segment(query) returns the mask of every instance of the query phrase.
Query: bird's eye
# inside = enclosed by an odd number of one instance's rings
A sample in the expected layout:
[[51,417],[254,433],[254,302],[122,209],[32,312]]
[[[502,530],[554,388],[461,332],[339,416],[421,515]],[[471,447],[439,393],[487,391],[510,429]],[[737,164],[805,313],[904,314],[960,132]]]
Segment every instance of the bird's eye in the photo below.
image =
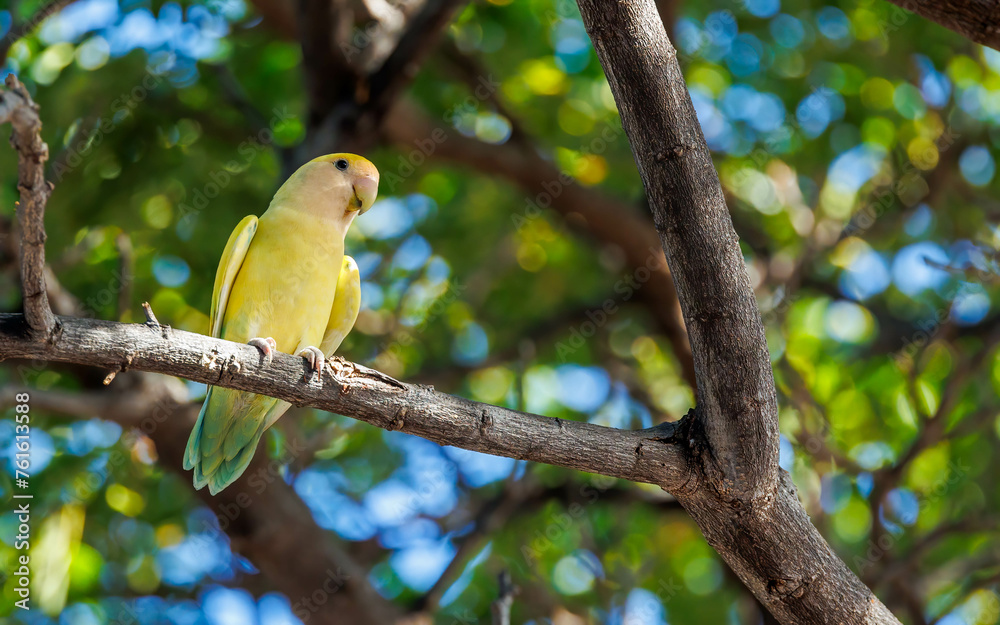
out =
[[335,166],[338,170],[345,171],[348,169],[349,165],[348,161],[345,159],[339,159],[335,162]]

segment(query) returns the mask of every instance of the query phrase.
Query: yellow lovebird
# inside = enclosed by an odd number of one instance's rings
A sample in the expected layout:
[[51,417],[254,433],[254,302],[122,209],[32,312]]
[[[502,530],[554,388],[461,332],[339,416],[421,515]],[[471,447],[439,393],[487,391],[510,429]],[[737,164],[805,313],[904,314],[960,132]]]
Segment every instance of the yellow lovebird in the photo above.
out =
[[[360,278],[356,262],[344,253],[344,238],[355,217],[369,209],[377,196],[379,174],[372,162],[353,154],[333,154],[314,159],[297,170],[276,193],[269,207],[259,219],[252,215],[243,219],[230,236],[216,274],[210,318],[211,336],[251,344],[260,349],[269,365],[275,350],[306,357],[312,369],[321,374],[326,360],[334,354],[355,323],[360,307]],[[194,486],[199,489],[207,485],[212,494],[218,493],[244,473],[264,432],[291,406],[287,402],[265,396],[219,387],[211,387],[185,449],[184,468],[194,470]]]

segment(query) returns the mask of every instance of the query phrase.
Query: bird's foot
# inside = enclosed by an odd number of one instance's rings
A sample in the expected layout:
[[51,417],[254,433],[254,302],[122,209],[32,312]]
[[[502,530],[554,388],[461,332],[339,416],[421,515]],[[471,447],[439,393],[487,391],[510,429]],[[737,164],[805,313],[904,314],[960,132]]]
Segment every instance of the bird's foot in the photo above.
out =
[[322,372],[326,362],[325,354],[318,348],[313,346],[309,346],[300,351],[298,355],[305,358],[309,363],[310,369],[318,374],[321,379],[322,376]]
[[265,359],[265,365],[270,365],[273,359],[273,355],[277,350],[276,341],[271,337],[263,338],[257,337],[249,340],[247,344],[257,348],[261,351]]

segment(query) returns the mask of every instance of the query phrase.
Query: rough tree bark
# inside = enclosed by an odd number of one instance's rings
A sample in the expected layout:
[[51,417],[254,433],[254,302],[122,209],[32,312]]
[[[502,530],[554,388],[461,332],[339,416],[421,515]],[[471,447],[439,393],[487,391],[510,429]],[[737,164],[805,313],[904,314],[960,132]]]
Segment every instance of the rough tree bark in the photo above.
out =
[[90,365],[116,371],[132,369],[178,376],[207,384],[230,387],[284,399],[297,406],[311,407],[351,416],[382,428],[406,432],[443,444],[481,452],[568,467],[661,486],[670,491],[682,487],[689,475],[675,440],[677,424],[665,424],[646,430],[630,431],[529,414],[436,392],[430,387],[405,384],[372,369],[335,359],[321,380],[316,380],[300,357],[277,353],[272,364],[266,367],[257,348],[172,329],[155,323],[129,324],[60,316],[60,334],[52,340],[32,337],[21,315],[0,313],[0,357],[32,359]]
[[779,438],[776,393],[761,319],[722,190],[685,85],[673,48],[667,38],[653,2],[580,1],[581,13],[608,78],[630,140],[669,266],[673,275],[691,343],[697,382],[697,401],[723,495],[751,505],[768,501],[776,483]]
[[[267,591],[277,590],[289,598],[294,613],[310,623],[366,623],[387,625],[402,622],[403,611],[381,597],[369,583],[366,569],[354,562],[334,535],[315,523],[310,510],[294,489],[281,478],[280,463],[263,454],[258,454],[240,479],[216,497],[203,490],[197,495],[216,515],[220,529],[207,522],[196,529],[198,534],[210,534],[220,531],[229,538],[232,550],[249,559],[263,574]],[[0,388],[0,408],[13,404],[16,393],[30,391],[32,408],[48,414],[75,417],[100,417],[141,432],[155,442],[158,461],[181,475],[184,449],[198,412],[198,405],[183,401],[187,394],[183,388],[175,389],[163,377],[147,374],[132,374],[115,381],[115,391],[60,392],[10,387]],[[75,484],[73,495],[85,501],[89,498],[89,484],[84,480]],[[281,455],[285,459],[295,459],[302,449],[290,446]],[[288,557],[307,552],[307,558]],[[114,465],[125,459],[112,457]]]
[[0,91],[0,124],[9,122],[13,129],[11,143],[18,153],[18,188],[21,199],[17,206],[18,218],[21,230],[20,265],[25,317],[32,331],[41,334],[48,334],[54,328],[55,319],[48,303],[45,284],[45,249],[44,210],[52,189],[51,185],[45,180],[44,169],[48,156],[48,146],[41,138],[41,122],[36,105],[27,90],[13,73],[6,77],[7,91]]
[[992,0],[888,0],[894,4],[952,30],[977,43],[1000,51],[1000,2]]
[[[265,367],[254,348],[169,329],[156,323],[128,324],[60,317],[56,331],[47,337],[31,330],[26,317],[0,314],[0,358],[29,358],[94,365],[115,371],[129,369],[157,372],[259,393],[351,415],[384,428],[410,432],[444,444],[658,484],[672,493],[694,518],[710,542],[752,592],[783,623],[899,623],[837,557],[809,521],[788,475],[778,467],[778,436],[775,392],[762,325],[719,183],[671,46],[652,0],[579,0],[581,11],[620,108],[667,257],[672,267],[690,337],[698,386],[698,408],[678,423],[632,432],[537,416],[461,399],[403,383],[372,370],[335,360],[323,379],[312,379],[303,359],[281,354]],[[24,271],[44,276],[41,257],[37,254],[23,256]],[[51,317],[44,293],[37,303]]]
[[[222,521],[235,550],[249,558],[274,585],[294,602],[321,591],[328,595],[323,604],[306,607],[314,621],[319,623],[348,622],[393,623],[399,621],[402,610],[373,591],[365,574],[345,556],[341,543],[317,525],[294,490],[282,482],[270,482],[262,493],[242,480],[214,499],[200,493]],[[373,39],[361,41],[358,47],[348,50],[341,44],[353,42],[329,39],[323,58],[355,52],[371,62],[359,71],[345,71],[339,83],[326,79],[326,85],[337,89],[333,108],[344,115],[336,116],[328,109],[310,129],[310,138],[321,134],[329,142],[345,127],[349,131],[339,137],[350,144],[353,136],[374,136],[369,127],[412,78],[423,57],[460,3],[450,0],[405,1],[407,12],[389,28],[381,25]],[[25,90],[16,85],[0,105],[0,118],[9,116],[15,131],[12,141],[20,156],[21,244],[10,246],[27,255],[20,264],[25,301],[24,308],[34,332],[40,335],[59,331],[49,306],[44,301],[46,289],[60,314],[81,314],[75,300],[64,291],[50,287],[58,282],[44,262],[43,210],[52,186],[44,183],[43,172],[47,149],[41,139],[38,111]],[[179,455],[191,426],[189,406],[173,410],[173,423],[160,423],[150,435],[166,464],[181,472]],[[4,55],[10,44],[74,0],[53,0],[22,25],[16,25],[0,44],[0,56]],[[149,395],[163,392],[162,383],[134,401],[121,393],[122,382],[106,398],[123,398],[143,415],[153,410],[162,416],[163,404]],[[330,595],[326,570],[347,572],[348,579]],[[313,556],[301,566],[285,554],[308,552]],[[249,119],[254,119],[251,102],[237,102]],[[227,511],[239,508],[238,522],[229,522]],[[291,29],[295,31],[295,11],[286,11]],[[312,20],[313,32],[323,32],[324,23]],[[298,161],[286,159],[289,168],[308,156],[298,155]],[[356,64],[344,63],[339,67],[358,69]],[[333,78],[309,74],[309,80]],[[267,464],[266,458],[256,458],[254,464]],[[235,84],[236,100],[241,89]],[[327,22],[327,33],[334,28]],[[369,54],[377,49],[381,56]],[[279,527],[284,534],[275,536]]]
[[674,493],[714,547],[764,606],[782,623],[898,623],[892,614],[832,551],[808,519],[789,476],[778,467],[778,425],[776,395],[763,327],[720,184],[672,47],[652,0],[578,0],[584,22],[606,73],[626,130],[675,282],[689,332],[698,386],[698,406],[691,429],[693,462],[704,477],[699,488]]

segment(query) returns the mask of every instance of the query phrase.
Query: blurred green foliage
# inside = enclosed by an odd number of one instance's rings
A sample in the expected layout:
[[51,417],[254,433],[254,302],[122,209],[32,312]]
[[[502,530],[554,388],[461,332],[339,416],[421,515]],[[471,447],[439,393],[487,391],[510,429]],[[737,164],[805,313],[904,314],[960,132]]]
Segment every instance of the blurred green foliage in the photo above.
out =
[[[803,503],[834,550],[908,622],[988,624],[1000,621],[997,454],[1000,363],[995,346],[1000,55],[882,1],[710,0],[680,4],[672,34],[729,202],[765,320],[781,400],[782,464],[795,478]],[[298,44],[282,40],[241,0],[175,3],[82,0],[10,48],[6,70],[19,73],[41,106],[56,187],[47,210],[48,258],[61,282],[94,317],[135,321],[148,300],[163,324],[205,333],[215,266],[229,232],[246,213],[261,213],[281,180],[283,159],[305,137],[307,105]],[[369,156],[383,172],[400,176],[350,232],[347,249],[362,265],[364,311],[340,352],[351,359],[464,396],[557,417],[631,428],[681,417],[694,403],[672,350],[640,299],[623,301],[612,285],[631,273],[620,250],[577,232],[553,210],[523,220],[531,195],[496,175],[382,147]],[[488,534],[446,594],[434,622],[450,623],[463,613],[486,619],[500,569],[509,568],[522,591],[515,601],[514,623],[757,623],[760,610],[684,513],[656,489],[450,450],[308,409],[292,413],[269,435],[267,451],[277,457],[286,437],[324,441],[307,466],[285,467],[320,523],[354,547],[380,593],[404,607],[417,604],[471,530],[470,516],[516,481],[543,493]],[[289,622],[287,601],[228,590],[256,574],[218,535],[197,532],[212,515],[194,498],[188,476],[165,472],[148,437],[107,422],[35,415],[34,558],[52,568],[34,597],[60,623],[109,623],[122,599],[149,612],[140,622],[220,622],[222,612],[258,614],[261,622]],[[574,5],[563,0],[490,1],[470,4],[446,33],[447,45],[481,64],[512,120],[456,73],[446,52],[433,53],[408,93],[439,124],[501,148],[516,125],[562,170],[644,215],[642,189],[613,100]],[[82,383],[66,370],[12,366],[0,370],[0,382],[24,382],[36,389],[78,390]],[[559,348],[608,297],[621,307],[566,359]],[[0,216],[13,217],[15,153],[0,149]],[[0,273],[0,302],[11,311],[20,305],[15,272]],[[0,560],[15,555],[13,514],[0,515]],[[11,604],[13,578],[8,578],[0,614],[24,618]],[[900,582],[920,598],[919,615],[908,611]],[[42,3],[21,0],[15,18],[26,21]],[[239,104],[241,96],[258,111],[267,132]],[[14,487],[6,471],[0,479],[5,499]],[[54,622],[33,610],[30,623]],[[135,278],[123,290],[123,267]],[[189,384],[192,400],[205,390]]]

